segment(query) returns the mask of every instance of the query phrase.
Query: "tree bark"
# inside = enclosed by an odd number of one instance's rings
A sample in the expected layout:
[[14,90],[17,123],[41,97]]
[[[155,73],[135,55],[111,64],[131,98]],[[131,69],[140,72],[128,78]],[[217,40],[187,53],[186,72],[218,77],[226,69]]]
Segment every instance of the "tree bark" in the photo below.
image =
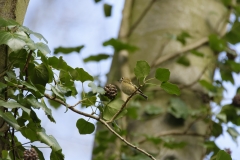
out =
[[[129,54],[126,50],[114,55],[110,72],[108,78],[108,82],[113,82],[123,76],[134,78],[133,71],[137,61],[144,60],[148,62],[151,66],[153,71],[150,77],[154,77],[155,70],[159,67],[167,68],[171,71],[170,81],[180,86],[181,90],[181,94],[179,98],[186,103],[189,109],[194,110],[198,110],[204,107],[209,108],[209,104],[205,103],[202,97],[207,93],[199,84],[197,81],[203,79],[211,82],[213,77],[217,57],[213,52],[208,45],[208,36],[213,33],[221,36],[225,34],[227,22],[230,12],[220,1],[212,0],[130,0],[126,0],[123,15],[122,22],[119,34],[119,39],[139,48],[135,53]],[[203,143],[211,131],[210,117],[205,116],[194,119],[189,116],[187,119],[177,118],[168,113],[164,114],[147,120],[133,121],[127,120],[126,122],[129,141],[137,144],[148,152],[153,153],[160,160],[174,159],[183,160],[201,160],[205,155],[205,151]],[[153,87],[148,87],[143,91],[150,97],[148,101],[141,101],[141,106],[140,116],[144,118],[144,108],[149,104],[160,107],[167,112],[171,98],[175,97]],[[164,138],[169,137],[173,138],[177,142],[185,141],[188,144],[184,147],[179,149],[169,149],[161,145],[154,145],[146,140],[145,135]],[[192,36],[187,38],[185,46],[176,40],[176,36],[181,34],[184,31]],[[183,55],[190,60],[190,66],[186,67],[176,62],[178,58]],[[204,54],[204,57],[199,57],[190,53],[191,50],[196,50]],[[203,122],[209,117],[209,123]],[[132,133],[139,133],[135,135]]]
[[[24,19],[24,18],[27,8],[29,1],[30,0],[0,0],[0,17],[8,19],[13,19],[17,21],[18,23],[22,24]],[[5,45],[0,45],[0,73],[1,77],[0,78],[0,82],[3,82],[4,84],[4,79],[2,75],[4,75],[5,71],[7,70],[8,62],[8,57],[9,51],[7,46]],[[1,135],[0,144],[0,157],[2,157],[2,150],[7,149],[6,139],[8,128],[8,126],[6,122],[0,117],[0,131]],[[1,99],[7,99],[7,94],[5,89],[0,95]],[[1,107],[0,109],[3,110],[5,109]],[[4,139],[5,139],[5,141],[1,140]]]

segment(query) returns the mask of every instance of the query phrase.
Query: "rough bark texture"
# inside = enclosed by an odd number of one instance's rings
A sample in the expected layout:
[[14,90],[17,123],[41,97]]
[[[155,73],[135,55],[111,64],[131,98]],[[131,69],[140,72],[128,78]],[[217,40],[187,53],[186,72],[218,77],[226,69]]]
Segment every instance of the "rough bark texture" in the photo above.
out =
[[[13,19],[20,23],[21,25],[23,22],[24,18],[27,8],[29,1],[30,0],[0,0],[0,17],[9,19],[7,18]],[[3,45],[0,45],[0,73],[1,77],[0,78],[0,82],[4,82],[3,76],[2,76],[7,68],[8,62],[7,64],[8,54],[9,52],[7,46]],[[8,129],[8,125],[6,124],[2,118],[0,118],[0,132],[1,132],[6,135],[5,133],[6,133]],[[6,149],[7,146],[6,145],[1,139],[5,137],[1,137],[0,142],[0,158],[3,149]],[[7,94],[3,91],[0,96],[4,99],[7,99]],[[2,106],[1,109],[2,110],[3,110]]]
[[[133,54],[129,54],[124,51],[114,55],[113,61],[108,79],[109,83],[115,81],[122,76],[133,77],[133,70],[138,60],[145,60],[154,68],[162,67],[170,69],[171,75],[171,82],[176,83],[180,86],[187,86],[182,91],[180,98],[192,109],[198,109],[203,106],[208,107],[201,98],[205,91],[197,82],[198,79],[203,79],[208,81],[212,81],[215,64],[217,58],[209,47],[207,41],[210,34],[215,33],[222,35],[225,33],[226,23],[229,16],[229,12],[220,1],[214,0],[126,0],[123,15],[122,23],[119,35],[119,39],[136,46],[140,49]],[[191,118],[184,120],[175,118],[169,114],[165,114],[149,120],[128,122],[128,137],[131,142],[139,143],[141,147],[145,149],[149,152],[155,154],[158,160],[176,159],[179,160],[201,160],[205,154],[205,150],[202,145],[205,139],[205,135],[209,134],[209,124],[203,121],[206,117],[195,120]],[[142,110],[148,104],[158,106],[166,110],[169,108],[169,100],[175,96],[170,95],[165,92],[154,89],[157,87],[147,87],[145,93],[150,97],[148,101],[142,103]],[[156,146],[146,141],[144,135],[160,137],[167,136],[172,137],[178,142],[184,141],[187,142],[187,146],[181,149],[167,149],[160,145]],[[178,41],[170,37],[178,35],[184,31],[188,32],[191,36],[187,41],[186,45],[183,45]],[[175,62],[183,53],[190,61],[191,65],[187,67]],[[198,50],[205,55],[204,58],[189,54],[192,49]],[[133,133],[139,133],[135,136]],[[155,76],[152,73],[151,77]],[[143,111],[141,116],[144,116]]]

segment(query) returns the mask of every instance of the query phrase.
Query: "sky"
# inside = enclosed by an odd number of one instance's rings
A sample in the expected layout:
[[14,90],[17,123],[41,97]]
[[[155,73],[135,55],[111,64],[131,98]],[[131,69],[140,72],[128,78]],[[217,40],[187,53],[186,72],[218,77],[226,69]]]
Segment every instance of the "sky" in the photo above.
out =
[[[113,54],[113,49],[110,47],[103,47],[101,43],[114,37],[117,37],[120,24],[124,0],[105,0],[96,4],[93,0],[76,0],[66,1],[68,0],[56,1],[43,0],[39,1],[31,0],[25,17],[24,25],[36,32],[40,33],[48,40],[48,44],[51,50],[60,46],[65,47],[74,47],[82,45],[86,46],[78,53],[72,54],[68,56],[64,56],[64,60],[71,64],[72,67],[80,67],[93,75],[102,74],[101,79],[103,83],[106,81],[105,74],[108,72],[111,62],[110,60],[100,62],[100,64],[91,63],[89,64],[84,64],[82,59],[92,54],[104,53]],[[66,108],[62,107],[58,110],[52,109],[53,115],[57,123],[55,124],[50,122],[42,111],[37,111],[42,121],[42,126],[46,128],[47,134],[52,135],[56,138],[62,148],[66,160],[74,159],[77,157],[82,160],[90,160],[91,158],[94,135],[80,135],[75,125],[75,124],[78,119],[84,117],[70,111],[64,113]],[[240,160],[240,149],[231,139],[226,133],[215,141],[222,149],[230,147],[233,152],[232,156],[234,160]],[[106,19],[103,12],[103,2],[108,3],[113,5],[112,16]],[[236,86],[226,84],[230,89],[225,95],[226,99],[231,99],[235,93]],[[48,160],[50,156],[50,149],[45,148],[41,148],[45,156],[46,160]],[[79,100],[73,98],[68,100],[69,104],[73,104]],[[45,145],[40,143],[35,143],[35,145],[45,147]],[[25,138],[21,137],[22,142],[28,142]],[[216,74],[214,78],[218,78],[218,74]],[[54,56],[52,52],[50,56]],[[235,78],[239,78],[239,76],[235,76]],[[238,140],[240,142],[239,137]]]

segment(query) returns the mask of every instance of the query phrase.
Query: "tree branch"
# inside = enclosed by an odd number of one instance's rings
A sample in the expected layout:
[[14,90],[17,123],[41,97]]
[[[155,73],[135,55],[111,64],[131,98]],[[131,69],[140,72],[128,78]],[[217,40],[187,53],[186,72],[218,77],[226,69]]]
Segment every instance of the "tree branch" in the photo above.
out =
[[152,6],[156,0],[151,0],[153,1],[149,2],[148,6],[146,7],[140,16],[137,20],[130,28],[127,36],[129,37],[132,33],[134,30],[139,24],[145,16]]
[[125,139],[116,132],[109,126],[107,122],[101,119],[98,120],[104,125],[114,134],[126,144],[131,147],[141,152],[146,155],[153,160],[157,160],[155,158],[144,150],[132,144]]
[[106,122],[106,123],[110,123],[115,120],[117,116],[121,113],[126,106],[129,101],[136,93],[141,87],[142,86],[139,87],[129,96],[120,109],[111,119],[111,120]]
[[162,56],[158,58],[152,66],[156,67],[157,66],[166,61],[176,57],[182,53],[187,52],[193,49],[203,45],[204,44],[208,42],[208,37],[204,37],[199,40],[193,43],[183,47],[181,50],[176,52],[172,54],[167,54]]

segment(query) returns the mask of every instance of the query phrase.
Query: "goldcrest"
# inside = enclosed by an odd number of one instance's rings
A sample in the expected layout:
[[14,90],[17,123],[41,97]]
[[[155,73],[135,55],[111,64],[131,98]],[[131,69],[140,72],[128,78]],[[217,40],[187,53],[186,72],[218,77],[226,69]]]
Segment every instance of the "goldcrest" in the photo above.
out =
[[138,89],[138,91],[135,93],[138,94],[145,98],[146,99],[147,99],[149,98],[145,95],[143,93],[137,86],[133,84],[129,78],[122,77],[119,81],[121,83],[120,87],[123,93],[128,94],[126,95],[130,95],[132,94]]

